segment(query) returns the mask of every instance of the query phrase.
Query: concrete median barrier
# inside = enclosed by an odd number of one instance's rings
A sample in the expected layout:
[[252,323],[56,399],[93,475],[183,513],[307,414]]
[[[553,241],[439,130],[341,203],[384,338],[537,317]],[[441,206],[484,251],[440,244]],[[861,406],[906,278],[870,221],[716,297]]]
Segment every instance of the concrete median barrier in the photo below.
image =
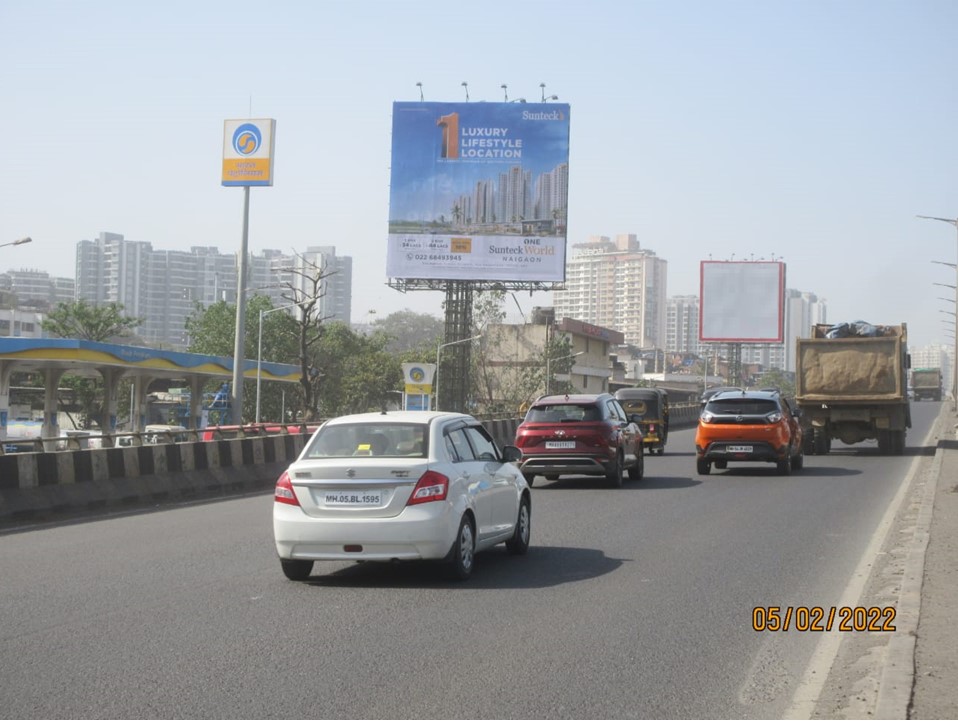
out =
[[302,450],[309,436],[300,434],[279,435],[205,442],[175,443],[130,447],[0,455],[0,526],[39,520],[66,513],[139,507],[270,488],[285,468]]

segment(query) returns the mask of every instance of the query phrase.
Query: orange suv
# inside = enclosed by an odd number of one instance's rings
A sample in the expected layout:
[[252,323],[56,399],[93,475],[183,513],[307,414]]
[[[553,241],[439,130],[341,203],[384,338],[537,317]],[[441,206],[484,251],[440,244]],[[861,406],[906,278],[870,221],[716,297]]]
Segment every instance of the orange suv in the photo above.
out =
[[695,439],[698,474],[709,474],[712,466],[718,469],[726,469],[729,462],[762,462],[775,463],[780,474],[785,475],[802,468],[804,463],[803,434],[799,420],[800,410],[791,408],[788,402],[776,391],[731,390],[717,393],[708,400],[701,412]]

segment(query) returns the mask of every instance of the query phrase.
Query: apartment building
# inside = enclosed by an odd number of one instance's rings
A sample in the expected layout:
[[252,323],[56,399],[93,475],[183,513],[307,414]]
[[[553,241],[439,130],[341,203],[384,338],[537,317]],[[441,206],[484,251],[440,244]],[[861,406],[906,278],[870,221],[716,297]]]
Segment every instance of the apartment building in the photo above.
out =
[[53,308],[60,302],[72,303],[75,293],[75,283],[73,279],[51,276],[45,271],[23,269],[0,273],[0,298],[4,304],[23,308],[46,309]]
[[666,341],[667,285],[667,262],[651,251],[642,249],[635,235],[617,235],[614,240],[604,236],[591,236],[587,242],[574,244],[566,264],[565,289],[552,293],[556,316],[573,318],[593,325],[615,329],[624,335],[625,343],[640,348],[662,348]]
[[[126,240],[121,234],[103,232],[94,240],[79,240],[76,250],[76,298],[97,304],[116,303],[123,305],[125,314],[145,319],[135,332],[149,345],[184,350],[189,344],[184,322],[198,305],[205,308],[219,301],[235,303],[238,273],[236,253],[222,254],[216,247],[194,246],[188,251],[155,250],[150,242]],[[292,271],[303,266],[298,256],[267,249],[260,254],[251,254],[247,268],[247,297],[257,294],[269,296],[275,306],[288,304],[289,287],[303,280]],[[349,322],[351,291],[351,257],[335,256],[335,247],[312,248],[303,255],[335,269],[324,281],[326,308],[321,301],[321,317]]]

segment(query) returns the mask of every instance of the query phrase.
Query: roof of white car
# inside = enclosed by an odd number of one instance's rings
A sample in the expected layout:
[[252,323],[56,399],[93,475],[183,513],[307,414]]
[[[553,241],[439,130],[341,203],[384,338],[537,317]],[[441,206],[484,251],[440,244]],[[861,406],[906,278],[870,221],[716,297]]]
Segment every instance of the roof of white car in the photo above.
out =
[[331,424],[366,423],[387,423],[391,422],[402,423],[414,423],[427,424],[436,419],[454,419],[475,420],[472,416],[459,413],[436,411],[390,411],[385,413],[379,412],[372,412],[342,416],[331,419],[326,423]]

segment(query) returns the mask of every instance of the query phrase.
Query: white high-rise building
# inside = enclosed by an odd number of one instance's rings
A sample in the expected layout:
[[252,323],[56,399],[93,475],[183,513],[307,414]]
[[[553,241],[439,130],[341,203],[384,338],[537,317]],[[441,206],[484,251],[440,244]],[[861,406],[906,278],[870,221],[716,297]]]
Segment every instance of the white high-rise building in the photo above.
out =
[[654,252],[641,249],[636,235],[617,235],[614,241],[604,236],[592,236],[588,242],[572,245],[572,257],[567,259],[565,289],[552,293],[556,317],[568,317],[594,325],[618,330],[624,334],[626,344],[641,348],[663,348],[666,341],[667,279],[667,261],[656,256]]
[[685,295],[683,296],[674,296],[668,299],[667,304],[666,339],[664,350],[669,353],[684,353],[700,355],[699,330],[699,298],[695,295]]
[[[76,298],[95,304],[117,303],[123,305],[125,314],[145,319],[135,331],[147,344],[182,349],[189,344],[184,324],[198,304],[205,309],[219,300],[235,304],[238,272],[236,254],[221,254],[217,248],[196,246],[187,251],[154,250],[150,242],[128,241],[120,234],[102,232],[96,240],[82,240],[77,245]],[[248,264],[247,295],[268,295],[275,306],[288,304],[289,285],[300,282],[292,269],[303,263],[298,257],[267,249],[260,255],[252,255]],[[325,297],[320,309],[321,318],[349,322],[351,294],[351,257],[336,256],[334,247],[309,248],[303,256],[315,259],[316,265],[327,268],[328,275],[323,282]]]

